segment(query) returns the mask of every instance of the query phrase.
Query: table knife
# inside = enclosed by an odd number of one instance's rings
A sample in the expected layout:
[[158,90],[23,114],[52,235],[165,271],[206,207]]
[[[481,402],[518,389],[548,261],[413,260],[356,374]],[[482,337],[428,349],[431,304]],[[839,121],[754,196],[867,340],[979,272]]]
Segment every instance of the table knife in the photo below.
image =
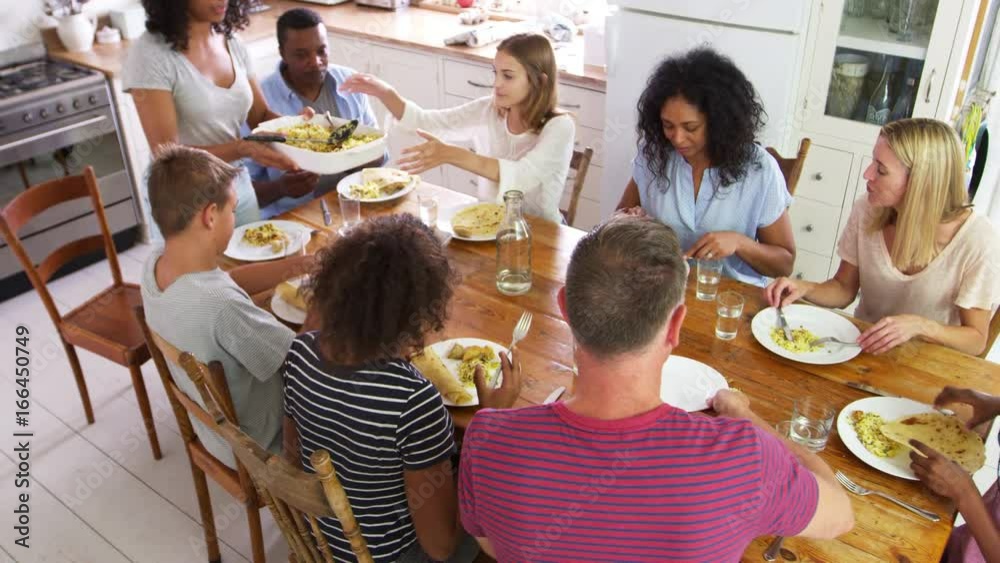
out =
[[793,342],[794,339],[789,325],[785,317],[781,306],[779,305],[776,309],[777,313],[777,317],[779,322],[779,328],[781,328],[785,337],[788,342]]
[[321,199],[320,204],[322,212],[324,224],[326,226],[330,226],[332,223],[332,218],[330,210],[325,200]]
[[553,391],[543,402],[543,404],[550,404],[558,400],[561,396],[566,390],[566,386],[560,386]]
[[[902,398],[900,396],[877,389],[867,384],[856,382],[848,382],[846,386],[875,395],[883,397],[894,398]],[[940,413],[949,416],[954,416],[955,412],[949,409],[940,408],[931,406]]]
[[877,396],[893,398],[900,398],[900,396],[877,389],[865,383],[855,382],[847,382],[848,387],[869,393]]

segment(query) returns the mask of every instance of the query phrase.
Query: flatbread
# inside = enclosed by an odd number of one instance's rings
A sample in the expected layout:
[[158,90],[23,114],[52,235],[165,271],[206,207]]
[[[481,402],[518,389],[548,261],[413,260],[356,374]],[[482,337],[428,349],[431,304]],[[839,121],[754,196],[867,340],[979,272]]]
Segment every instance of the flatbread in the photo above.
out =
[[489,236],[496,235],[504,216],[504,208],[501,204],[489,203],[480,203],[461,210],[454,215],[451,220],[452,228],[456,235],[464,237]]
[[411,180],[411,175],[401,170],[390,168],[364,168],[361,173],[361,180],[362,184],[373,184],[379,188],[385,194],[389,195],[404,188]]
[[283,281],[274,289],[282,299],[295,308],[306,313],[308,306],[307,300],[301,291],[301,287],[304,277]]
[[438,354],[430,347],[426,347],[422,352],[412,357],[410,362],[436,387],[443,397],[455,404],[463,405],[472,402],[473,398],[456,376],[446,366]]
[[959,464],[970,473],[977,471],[985,464],[985,446],[981,438],[975,433],[967,429],[957,417],[936,412],[911,415],[883,425],[882,432],[887,437],[909,447],[909,440],[915,439],[936,450]]

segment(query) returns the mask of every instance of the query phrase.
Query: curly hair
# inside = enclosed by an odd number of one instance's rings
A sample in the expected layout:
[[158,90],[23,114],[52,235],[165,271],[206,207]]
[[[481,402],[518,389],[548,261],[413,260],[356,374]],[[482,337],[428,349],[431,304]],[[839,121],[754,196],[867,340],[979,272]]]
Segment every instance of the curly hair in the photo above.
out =
[[372,218],[318,253],[316,264],[306,291],[311,293],[311,305],[321,317],[320,341],[322,350],[329,355],[328,361],[345,365],[380,362],[402,357],[424,346],[424,335],[443,329],[457,274],[450,264],[444,249],[431,230],[409,213]]
[[[142,4],[147,14],[146,29],[150,32],[160,34],[175,51],[182,52],[188,48],[188,28],[189,18],[187,10],[188,0],[179,1],[173,0],[142,0]],[[213,30],[219,33],[223,33],[227,39],[231,38],[234,32],[240,31],[249,25],[249,0],[227,0],[227,7],[225,17],[221,23],[213,24]]]
[[755,160],[754,142],[766,119],[766,113],[752,84],[730,59],[708,48],[698,48],[681,55],[663,60],[650,77],[637,105],[639,118],[637,128],[642,154],[646,158],[650,172],[656,177],[664,177],[670,155],[675,150],[664,134],[661,115],[662,108],[667,100],[679,95],[705,115],[707,123],[707,154],[722,186],[729,186],[744,177],[751,162]]

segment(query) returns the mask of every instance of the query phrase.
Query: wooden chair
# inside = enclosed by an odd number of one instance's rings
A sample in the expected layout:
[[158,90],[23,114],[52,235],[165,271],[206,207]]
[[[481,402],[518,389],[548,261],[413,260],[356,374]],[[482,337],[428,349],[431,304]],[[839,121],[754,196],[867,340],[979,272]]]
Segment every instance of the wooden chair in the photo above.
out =
[[778,163],[784,177],[789,194],[794,195],[796,187],[802,172],[807,154],[811,145],[811,139],[804,137],[800,143],[797,155],[793,158],[787,158],[781,157],[773,147],[767,147],[766,150]]
[[[244,505],[247,514],[254,563],[263,563],[266,559],[259,511],[263,504],[246,469],[237,460],[237,470],[232,469],[207,450],[196,434],[190,417],[194,417],[210,428],[215,426],[215,418],[177,385],[169,369],[168,362],[183,368],[182,360],[183,353],[150,329],[145,319],[143,306],[134,308],[136,318],[148,345],[153,360],[165,388],[187,451],[205,532],[205,538],[210,562],[220,562],[220,553],[206,477],[210,477],[235,499]],[[208,383],[227,418],[238,424],[236,413],[222,367],[219,362],[213,362],[206,368]]]
[[594,151],[591,147],[587,147],[582,151],[574,151],[570,167],[575,173],[571,190],[571,195],[569,203],[568,210],[560,210],[564,217],[568,225],[573,225],[576,215],[579,199],[581,195]]
[[989,353],[995,342],[1000,334],[1000,310],[998,310],[993,313],[988,329],[988,336],[986,346],[983,351],[978,357],[985,359]]
[[[63,177],[34,186],[21,193],[0,210],[0,232],[19,261],[58,331],[77,384],[88,424],[94,424],[94,415],[86,383],[75,348],[79,346],[129,369],[133,385],[155,460],[162,457],[147,393],[140,367],[150,356],[140,329],[132,313],[132,308],[141,302],[140,287],[123,281],[112,236],[108,224],[94,170],[88,166],[81,175]],[[27,252],[17,233],[36,216],[61,203],[89,196],[95,212],[100,234],[67,242],[36,264]],[[106,253],[114,284],[65,315],[61,315],[46,285],[57,271],[72,260],[102,250]]]
[[214,375],[211,368],[199,362],[191,354],[181,353],[179,360],[197,387],[213,420],[212,428],[230,444],[241,466],[246,468],[261,497],[271,511],[298,562],[303,563],[332,563],[334,559],[331,549],[319,526],[317,518],[334,516],[338,519],[359,563],[369,563],[373,561],[343,488],[336,475],[329,453],[325,450],[317,450],[311,456],[311,463],[316,474],[309,474],[280,457],[268,452],[242,431],[229,417],[216,399],[219,395],[211,382]]

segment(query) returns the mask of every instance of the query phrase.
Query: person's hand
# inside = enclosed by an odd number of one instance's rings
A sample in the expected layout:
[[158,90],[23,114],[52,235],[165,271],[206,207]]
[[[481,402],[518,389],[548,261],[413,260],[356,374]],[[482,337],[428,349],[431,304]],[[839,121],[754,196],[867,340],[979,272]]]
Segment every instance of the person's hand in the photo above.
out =
[[520,395],[522,383],[521,365],[516,360],[512,351],[510,356],[502,352],[499,355],[503,380],[499,387],[494,388],[487,383],[485,368],[481,364],[476,366],[474,373],[474,380],[478,395],[480,405],[485,408],[493,408],[497,409],[510,408]]
[[918,315],[904,314],[905,315],[888,316],[883,318],[863,332],[859,337],[857,342],[865,352],[877,355],[888,351],[924,333],[924,327],[928,320]]
[[685,258],[690,258],[714,260],[720,260],[728,257],[734,254],[746,241],[748,237],[740,233],[729,231],[707,232],[689,249],[685,253]]
[[709,406],[713,409],[721,416],[736,418],[748,418],[749,413],[751,412],[749,399],[744,393],[727,389],[720,389],[709,401]]
[[969,473],[956,463],[930,447],[916,440],[911,440],[910,444],[917,450],[910,453],[911,462],[910,466],[916,476],[930,489],[937,494],[956,501],[969,493],[978,495],[978,491]]
[[296,198],[304,196],[313,192],[318,184],[319,179],[319,175],[303,170],[297,170],[284,173],[278,180],[280,184],[282,196],[287,197]]
[[793,303],[806,295],[811,288],[812,283],[801,280],[796,280],[786,277],[780,277],[776,279],[764,289],[764,296],[769,305],[773,307],[783,307]]
[[[289,157],[283,154],[263,143],[252,141],[241,141],[240,153],[245,157],[249,158],[261,165],[286,171],[293,171],[298,170],[297,164]],[[269,134],[266,132],[261,132],[261,134]]]
[[445,143],[425,131],[420,130],[416,133],[428,142],[401,150],[402,154],[398,162],[400,169],[410,174],[419,174],[443,164],[448,164],[452,162],[452,156],[456,147]]
[[970,389],[947,386],[935,397],[934,406],[940,408],[950,404],[959,403],[971,406],[973,411],[972,417],[966,423],[967,428],[972,429],[982,424],[990,421],[997,416],[1000,416],[1000,397],[991,395]]
[[299,115],[305,120],[308,121],[314,117],[316,113],[314,109],[308,106],[304,106],[302,110]]
[[394,92],[394,88],[384,81],[372,75],[364,73],[355,73],[342,82],[338,89],[342,92],[347,93],[359,93],[369,95],[377,98],[381,100]]

